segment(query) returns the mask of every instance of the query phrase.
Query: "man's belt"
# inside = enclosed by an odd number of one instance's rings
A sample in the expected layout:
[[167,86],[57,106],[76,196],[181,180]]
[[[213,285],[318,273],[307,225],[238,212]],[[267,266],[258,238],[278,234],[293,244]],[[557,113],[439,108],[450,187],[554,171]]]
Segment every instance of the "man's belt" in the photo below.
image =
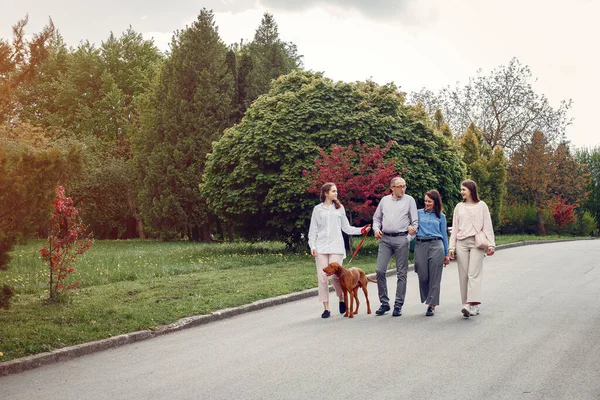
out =
[[439,237],[417,237],[417,241],[420,242],[425,242],[441,240],[443,239]]
[[383,232],[383,235],[393,237],[401,236],[405,236],[409,233],[406,231],[402,231],[404,232],[390,233]]

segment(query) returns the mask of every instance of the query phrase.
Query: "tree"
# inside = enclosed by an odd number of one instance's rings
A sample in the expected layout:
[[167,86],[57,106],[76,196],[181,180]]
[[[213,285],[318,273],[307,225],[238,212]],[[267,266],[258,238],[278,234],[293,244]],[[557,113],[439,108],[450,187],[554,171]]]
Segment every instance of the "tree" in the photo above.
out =
[[578,161],[583,164],[586,165],[590,173],[590,180],[586,189],[589,194],[587,198],[582,204],[583,208],[591,213],[595,217],[596,222],[600,224],[600,147],[593,148],[585,148],[579,149],[575,152],[575,156]]
[[131,144],[131,137],[139,128],[139,114],[136,101],[148,88],[163,57],[152,41],[146,41],[130,28],[118,38],[112,33],[99,49],[85,41],[74,50],[67,49],[57,33],[48,43],[48,57],[38,66],[36,76],[20,86],[15,92],[18,119],[45,128],[55,142],[62,141],[82,144],[86,173],[81,175],[71,185],[70,192],[81,211],[85,223],[92,226],[99,238],[144,237],[142,220],[138,215],[135,196]]
[[210,240],[211,216],[198,189],[204,171],[206,154],[210,151],[212,143],[222,135],[224,129],[232,124],[234,80],[226,60],[227,50],[219,36],[212,12],[203,9],[194,23],[183,31],[176,33],[172,40],[170,58],[165,61],[156,86],[143,102],[144,112],[141,135],[136,139],[136,158],[141,186],[138,195],[141,209],[147,224],[158,234],[165,239],[181,238],[185,236],[193,240]]
[[579,162],[572,154],[567,143],[563,142],[558,145],[554,150],[552,158],[557,175],[552,181],[550,185],[550,190],[555,196],[563,198],[569,204],[573,204],[578,207],[581,203],[586,201],[588,195],[587,190],[591,181],[589,171],[587,166]]
[[567,200],[561,196],[558,196],[550,202],[548,207],[552,213],[555,223],[559,233],[563,232],[565,227],[572,224],[576,221],[574,210],[576,205],[574,204],[567,204]]
[[537,219],[538,223],[538,233],[543,236],[546,234],[543,216],[543,212],[547,207],[551,197],[551,181],[557,177],[556,164],[552,162],[552,148],[544,134],[538,131],[533,136],[530,143],[521,146],[512,156],[507,170],[508,174],[508,184],[509,192],[514,201],[523,201],[536,206]]
[[378,145],[372,146],[358,143],[344,147],[333,145],[329,155],[323,149],[319,149],[320,156],[315,161],[315,166],[310,170],[304,170],[303,175],[309,179],[308,193],[313,194],[318,200],[323,183],[330,181],[336,183],[340,200],[344,203],[346,209],[351,215],[350,219],[356,225],[364,224],[371,220],[380,199],[389,192],[389,185],[392,178],[400,175],[395,169],[395,160],[384,160],[385,156],[395,143],[391,141],[383,148]]
[[65,195],[64,188],[60,185],[57,190],[57,197],[52,201],[53,210],[49,225],[48,238],[48,247],[43,247],[40,251],[43,260],[49,264],[49,302],[59,301],[69,290],[79,286],[78,282],[65,283],[68,277],[73,272],[76,258],[87,251],[92,246],[91,234],[88,234],[82,222],[77,210],[73,205],[73,200]]
[[502,207],[506,193],[506,168],[508,163],[504,155],[502,148],[498,146],[492,150],[483,140],[482,134],[472,122],[461,138],[460,142],[463,154],[463,160],[467,167],[467,177],[477,182],[479,197],[485,200],[489,207],[494,226],[500,226]]
[[427,189],[437,188],[448,202],[458,201],[459,182],[464,176],[464,165],[457,154],[456,147],[443,135],[435,134],[429,126],[431,122],[422,119],[405,106],[403,94],[392,84],[380,86],[373,82],[335,83],[318,73],[295,71],[276,80],[268,94],[257,99],[247,111],[241,122],[228,130],[214,146],[208,158],[202,191],[211,210],[226,222],[237,235],[249,238],[263,238],[284,240],[291,247],[297,246],[306,233],[314,198],[307,193],[308,181],[302,174],[302,170],[310,170],[319,154],[318,148],[330,148],[335,144],[343,147],[355,143],[384,146],[391,140],[395,143],[387,154],[388,159],[393,159],[398,169],[407,171],[403,174],[408,183],[409,192],[420,200]]
[[567,115],[573,101],[562,101],[556,110],[550,105],[545,95],[539,95],[533,90],[531,82],[532,74],[528,66],[521,63],[514,57],[507,66],[501,66],[486,76],[480,69],[476,77],[470,79],[466,86],[453,88],[446,87],[437,95],[425,89],[412,95],[412,102],[424,104],[431,116],[437,108],[441,109],[453,132],[464,132],[470,124],[474,123],[481,130],[485,142],[493,148],[499,145],[511,154],[524,144],[529,142],[536,131],[543,131],[550,142],[556,142],[564,137],[565,130],[572,120]]
[[242,42],[239,53],[239,65],[237,83],[237,91],[242,115],[252,102],[262,95],[268,92],[272,81],[297,69],[302,68],[302,56],[298,55],[296,46],[292,43],[285,42],[280,39],[277,25],[272,14],[265,12],[260,24],[255,33],[253,41],[244,46]]
[[7,122],[13,122],[15,111],[18,107],[14,100],[14,92],[19,86],[28,82],[34,78],[38,67],[48,56],[47,44],[54,34],[55,30],[52,20],[44,27],[40,33],[33,35],[32,39],[26,38],[24,29],[28,22],[27,14],[23,19],[19,20],[13,27],[13,39],[12,44],[0,38],[0,124]]

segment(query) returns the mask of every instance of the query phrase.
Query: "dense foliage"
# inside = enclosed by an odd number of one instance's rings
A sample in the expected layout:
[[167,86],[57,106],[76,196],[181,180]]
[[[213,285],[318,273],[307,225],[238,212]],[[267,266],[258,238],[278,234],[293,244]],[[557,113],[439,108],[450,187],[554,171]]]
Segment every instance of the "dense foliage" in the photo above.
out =
[[388,154],[398,168],[404,170],[404,176],[408,183],[408,193],[420,199],[426,190],[436,187],[449,202],[458,200],[458,186],[464,175],[464,166],[453,144],[444,136],[433,132],[421,115],[404,106],[404,97],[393,84],[380,86],[372,82],[345,83],[331,81],[318,73],[296,72],[277,79],[268,95],[259,98],[248,110],[240,124],[230,128],[214,146],[207,163],[203,192],[212,211],[226,220],[229,227],[242,236],[252,238],[279,238],[294,246],[302,241],[315,198],[307,192],[308,181],[301,171],[310,169],[319,155],[318,148],[328,149],[335,144],[346,146],[356,142],[384,146],[390,141],[395,142]]

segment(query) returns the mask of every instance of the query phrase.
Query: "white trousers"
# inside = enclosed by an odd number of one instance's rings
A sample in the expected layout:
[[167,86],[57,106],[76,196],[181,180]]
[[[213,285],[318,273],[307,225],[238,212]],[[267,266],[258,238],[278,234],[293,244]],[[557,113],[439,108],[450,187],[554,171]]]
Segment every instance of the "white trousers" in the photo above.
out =
[[482,298],[482,281],[484,250],[480,249],[475,246],[475,241],[474,237],[469,237],[465,239],[457,241],[456,252],[456,257],[457,261],[462,304],[473,302],[480,303]]
[[[320,302],[329,302],[329,287],[328,278],[329,278],[323,270],[329,263],[338,262],[341,266],[344,256],[341,254],[320,254],[318,252],[315,258],[318,280],[318,298]],[[343,293],[339,282],[339,278],[334,274],[332,277],[332,282],[338,297],[339,298],[343,299]]]

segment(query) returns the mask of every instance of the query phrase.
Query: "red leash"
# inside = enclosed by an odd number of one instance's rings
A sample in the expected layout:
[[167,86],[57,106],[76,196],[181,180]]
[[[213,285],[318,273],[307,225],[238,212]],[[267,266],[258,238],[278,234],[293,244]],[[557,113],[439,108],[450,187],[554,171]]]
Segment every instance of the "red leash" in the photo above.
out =
[[[363,244],[368,234],[368,232],[367,232],[365,233],[364,233],[361,241],[357,247],[356,248],[348,264],[354,259],[359,250]],[[370,223],[363,228],[364,229],[370,227]]]

